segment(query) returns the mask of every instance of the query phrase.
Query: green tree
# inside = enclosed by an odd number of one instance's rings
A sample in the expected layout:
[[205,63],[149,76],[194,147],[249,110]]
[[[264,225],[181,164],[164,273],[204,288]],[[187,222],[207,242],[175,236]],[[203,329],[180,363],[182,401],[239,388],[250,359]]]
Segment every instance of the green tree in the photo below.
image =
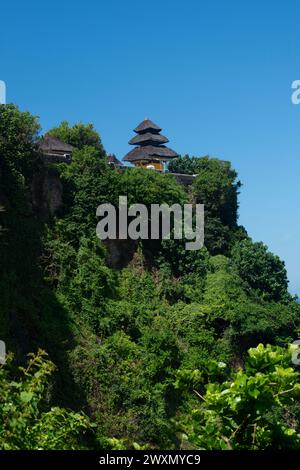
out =
[[78,123],[71,127],[67,121],[63,121],[59,126],[48,131],[48,134],[58,138],[62,141],[71,145],[78,149],[81,149],[86,146],[91,146],[95,148],[100,152],[102,156],[105,156],[104,150],[102,145],[100,136],[92,124],[88,124]]
[[0,105],[0,190],[5,193],[7,197],[12,197],[12,190],[16,196],[16,187],[24,184],[31,174],[34,157],[34,145],[36,141],[40,127],[36,117],[27,112],[22,112],[14,105]]
[[237,226],[238,210],[238,195],[241,184],[237,177],[237,173],[231,166],[230,162],[208,157],[190,157],[187,155],[170,162],[169,171],[191,174],[197,175],[193,182],[191,189],[192,196],[194,201],[205,205],[205,245],[209,250],[211,254],[227,254],[230,247],[235,240],[245,236],[243,228]]
[[232,169],[230,162],[219,160],[214,158],[204,157],[198,159],[197,166],[197,171],[198,175],[193,184],[193,189],[196,202],[204,204],[207,216],[217,218],[225,225],[231,227],[235,227],[237,223],[238,200],[237,199],[241,183],[237,179],[237,175],[236,171]]
[[198,166],[199,164],[199,158],[201,157],[191,157],[188,155],[183,155],[185,156],[180,156],[177,158],[171,160],[168,165],[168,171],[172,173],[191,174],[189,175],[197,174],[199,170]]
[[[184,438],[196,448],[201,449],[213,450],[246,449],[250,450],[265,449],[300,449],[300,435],[293,422],[291,407],[300,399],[300,376],[291,365],[291,352],[277,347],[265,346],[261,344],[256,348],[250,349],[243,370],[233,371],[225,381],[220,380],[225,363],[210,363],[205,370],[186,371],[182,370],[178,372],[176,384],[177,388],[192,388],[200,400],[200,405],[182,418],[179,422]],[[291,417],[287,423],[287,416]]]
[[60,165],[59,168],[64,190],[64,217],[67,222],[66,232],[69,232],[69,237],[78,244],[79,238],[95,232],[97,222],[96,215],[96,210],[99,205],[112,199],[111,193],[114,193],[115,181],[118,175],[109,169],[104,159],[100,158],[98,150],[91,146],[87,146],[82,149],[76,149],[73,153],[72,163],[69,165]]
[[181,185],[178,184],[173,176],[167,174],[163,174],[153,171],[147,171],[144,169],[132,168],[123,171],[115,181],[115,194],[116,200],[120,194],[121,195],[127,196],[129,205],[136,203],[142,203],[148,206],[151,204],[160,204],[164,203],[170,205],[175,203],[182,204],[189,201],[188,200],[187,196]]
[[207,271],[209,255],[207,250],[204,246],[201,250],[185,250],[185,241],[170,239],[172,240],[163,240],[161,248],[159,262],[167,261],[171,268],[171,270],[177,277],[192,273],[197,274],[201,277],[204,278]]
[[288,285],[287,273],[284,262],[277,256],[268,251],[268,247],[261,242],[254,242],[250,239],[245,239],[233,245],[232,254],[232,265],[236,270],[241,278],[248,283],[250,287],[258,291],[266,300],[277,301],[286,301],[290,299],[287,289]]
[[81,239],[79,249],[77,255],[76,265],[67,296],[70,310],[80,315],[80,319],[93,328],[94,332],[99,333],[103,330],[103,321],[105,316],[107,299],[113,295],[114,291],[114,276],[112,271],[105,264],[104,250],[98,239],[95,236],[93,240],[85,239]]

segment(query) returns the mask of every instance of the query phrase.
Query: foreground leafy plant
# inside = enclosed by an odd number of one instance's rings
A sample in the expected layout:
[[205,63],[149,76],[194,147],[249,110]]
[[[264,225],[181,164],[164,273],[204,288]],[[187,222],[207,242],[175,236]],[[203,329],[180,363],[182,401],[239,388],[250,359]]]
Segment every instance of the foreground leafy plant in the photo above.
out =
[[[293,405],[300,396],[300,374],[290,367],[291,359],[290,352],[279,347],[265,346],[261,344],[257,347],[249,349],[244,369],[232,373],[231,379],[218,383],[215,379],[210,382],[210,377],[216,374],[216,370],[206,371],[179,371],[176,383],[176,388],[184,388],[188,385],[192,387],[201,401],[201,405],[191,413],[181,419],[180,424],[184,439],[197,448],[226,450],[237,449],[262,449],[271,448],[275,449],[300,448],[300,435],[292,424],[291,414]],[[219,366],[220,372],[226,366],[222,363],[216,364],[215,370]]]
[[48,384],[48,379],[54,369],[54,365],[47,358],[47,354],[40,349],[37,354],[29,354],[28,364],[26,368],[19,368],[21,376],[18,380],[12,380],[10,374],[10,358],[7,365],[0,368],[0,449],[7,450],[34,449],[32,450],[45,449],[54,450],[83,448],[82,436],[92,426],[87,417],[58,407],[53,407],[47,411],[43,410],[42,403]]

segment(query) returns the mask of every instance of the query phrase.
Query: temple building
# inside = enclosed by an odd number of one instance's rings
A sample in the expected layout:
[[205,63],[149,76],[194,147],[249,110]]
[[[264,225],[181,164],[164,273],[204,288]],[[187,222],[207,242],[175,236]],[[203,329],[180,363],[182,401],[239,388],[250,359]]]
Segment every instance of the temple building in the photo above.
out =
[[120,162],[117,158],[115,154],[108,154],[107,159],[108,164],[111,168],[116,169],[121,168],[123,166],[122,162]]
[[123,161],[129,162],[135,165],[135,166],[150,169],[154,169],[160,171],[164,171],[166,163],[173,158],[178,157],[178,154],[173,150],[165,146],[169,141],[166,137],[160,134],[162,129],[146,117],[145,120],[138,125],[133,131],[137,134],[128,142],[131,145],[137,146],[127,154],[123,159]]
[[72,159],[72,154],[74,147],[61,141],[61,140],[55,137],[48,134],[44,134],[46,135],[39,141],[37,146],[39,152],[43,157],[43,159],[49,163],[56,163],[61,162],[70,163]]

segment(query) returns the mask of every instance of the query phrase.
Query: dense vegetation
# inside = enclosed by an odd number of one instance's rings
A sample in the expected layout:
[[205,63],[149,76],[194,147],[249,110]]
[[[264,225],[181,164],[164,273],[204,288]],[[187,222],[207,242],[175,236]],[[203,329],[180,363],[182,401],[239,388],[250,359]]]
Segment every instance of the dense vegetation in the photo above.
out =
[[[241,185],[230,163],[207,157],[197,158],[183,157],[172,163],[169,170],[198,175],[189,189],[179,186],[173,176],[142,169],[113,170],[108,165],[100,138],[92,125],[77,124],[71,128],[66,121],[49,133],[76,147],[71,164],[45,165],[35,150],[40,126],[37,119],[11,105],[0,105],[0,335],[15,358],[0,369],[0,449],[130,448],[196,448],[213,449],[300,448],[299,374],[292,362],[288,344],[299,337],[300,306],[288,293],[288,282],[284,263],[261,243],[252,242],[244,227],[238,226],[238,195]],[[119,195],[128,195],[128,202],[180,204],[190,201],[205,203],[205,247],[198,251],[185,251],[183,242],[176,240],[103,243],[95,237],[96,209],[101,202],[117,204]],[[49,209],[49,179],[58,181],[62,188],[63,200],[55,214]]]

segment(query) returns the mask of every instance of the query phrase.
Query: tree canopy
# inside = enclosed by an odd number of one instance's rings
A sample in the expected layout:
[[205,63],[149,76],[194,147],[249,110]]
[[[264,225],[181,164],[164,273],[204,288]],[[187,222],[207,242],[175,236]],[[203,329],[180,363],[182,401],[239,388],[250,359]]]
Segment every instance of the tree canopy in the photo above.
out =
[[48,131],[48,134],[58,138],[62,141],[73,146],[78,149],[81,149],[86,146],[90,146],[95,148],[103,154],[104,150],[102,145],[100,136],[92,124],[86,124],[80,123],[74,124],[71,128],[67,121],[63,121],[59,126]]

